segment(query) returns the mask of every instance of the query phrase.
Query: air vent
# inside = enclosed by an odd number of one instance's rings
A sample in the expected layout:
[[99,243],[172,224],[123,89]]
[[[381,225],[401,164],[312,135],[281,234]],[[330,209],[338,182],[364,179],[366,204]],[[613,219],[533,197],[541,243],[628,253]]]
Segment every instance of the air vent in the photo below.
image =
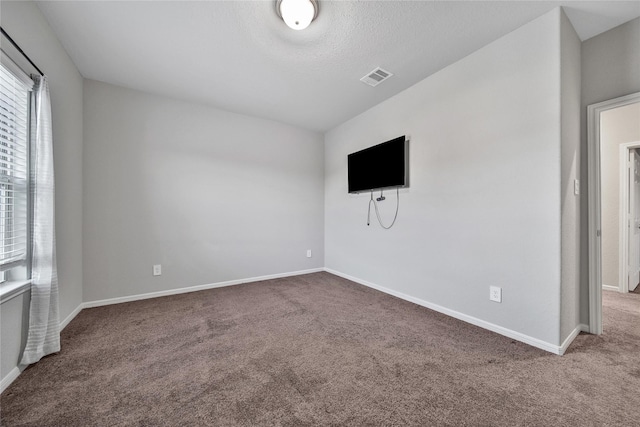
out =
[[371,86],[376,86],[394,74],[389,72],[378,67],[360,79],[363,82]]

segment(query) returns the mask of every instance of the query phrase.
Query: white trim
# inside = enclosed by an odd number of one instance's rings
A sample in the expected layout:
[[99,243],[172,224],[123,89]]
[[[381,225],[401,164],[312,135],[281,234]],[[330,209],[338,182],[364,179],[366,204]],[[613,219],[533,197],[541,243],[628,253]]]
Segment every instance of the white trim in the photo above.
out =
[[569,335],[565,340],[560,347],[560,351],[559,355],[564,355],[564,354],[570,345],[573,341],[579,334],[581,332],[588,332],[588,325],[584,324],[579,324]]
[[[1,380],[0,387],[0,393],[4,392],[4,390],[18,378],[22,371],[17,365]],[[60,330],[63,330],[79,313],[84,308],[84,303],[81,303],[73,310],[71,314],[61,322],[60,326]],[[27,283],[30,284],[30,281]]]
[[20,281],[10,281],[0,284],[0,304],[4,303],[17,296],[30,290],[31,288],[31,280],[22,280]]
[[15,367],[1,380],[0,385],[0,393],[4,392],[19,376],[21,373],[20,369],[17,367]]
[[588,227],[589,261],[589,332],[593,334],[602,334],[602,278],[601,265],[602,261],[601,246],[601,214],[600,161],[600,113],[615,108],[635,103],[640,101],[640,92],[591,105],[587,107],[588,191]]
[[380,291],[444,314],[474,325],[497,333],[552,353],[562,355],[573,339],[578,334],[573,331],[562,346],[555,345],[521,333],[491,323],[427,301],[387,288],[328,268],[324,268],[327,272]]
[[33,79],[16,63],[8,53],[1,49],[0,50],[0,63],[17,78],[27,91],[32,91],[34,84]]
[[[318,272],[325,271],[324,267],[305,270],[255,277],[251,278],[228,281],[163,291],[102,300],[81,303],[61,322],[60,327],[61,331],[85,308],[89,308],[140,300],[173,295],[235,285],[279,278],[308,274]],[[2,380],[0,386],[0,393],[4,391],[22,372],[19,368],[15,367]]]
[[301,275],[324,271],[324,267],[305,270],[255,277],[214,283],[174,289],[149,293],[99,300],[89,301],[82,304],[83,308],[90,308],[121,303],[160,297],[180,294],[235,285],[286,277]]
[[631,150],[636,148],[640,148],[640,141],[631,142],[620,144],[619,149],[620,162],[619,167],[619,177],[620,181],[619,188],[619,267],[619,283],[618,287],[621,292],[625,293],[629,291],[628,278],[629,273],[628,269],[629,265],[629,232],[628,221],[632,219],[628,217],[629,207],[629,177],[628,173],[629,167],[629,158]]
[[84,303],[80,303],[60,324],[60,330],[62,330],[79,314],[82,309],[86,308]]
[[619,287],[618,286],[614,286],[603,284],[602,286],[602,290],[610,291],[621,292]]

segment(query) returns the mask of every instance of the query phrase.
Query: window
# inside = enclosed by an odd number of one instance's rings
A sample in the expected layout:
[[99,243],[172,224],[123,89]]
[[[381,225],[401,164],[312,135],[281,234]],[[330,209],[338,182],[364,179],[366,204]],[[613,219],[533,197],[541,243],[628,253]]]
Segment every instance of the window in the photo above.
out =
[[29,151],[29,123],[30,93],[31,87],[29,78],[8,68],[4,60],[0,67],[0,282],[7,278],[7,273],[16,267],[25,265],[28,251],[28,201]]

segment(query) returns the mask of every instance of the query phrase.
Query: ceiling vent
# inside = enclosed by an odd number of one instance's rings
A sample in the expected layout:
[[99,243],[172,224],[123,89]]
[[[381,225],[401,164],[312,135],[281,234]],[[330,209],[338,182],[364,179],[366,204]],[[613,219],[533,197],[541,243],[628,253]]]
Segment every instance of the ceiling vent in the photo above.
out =
[[389,72],[378,67],[360,79],[363,82],[371,86],[376,86],[394,74]]

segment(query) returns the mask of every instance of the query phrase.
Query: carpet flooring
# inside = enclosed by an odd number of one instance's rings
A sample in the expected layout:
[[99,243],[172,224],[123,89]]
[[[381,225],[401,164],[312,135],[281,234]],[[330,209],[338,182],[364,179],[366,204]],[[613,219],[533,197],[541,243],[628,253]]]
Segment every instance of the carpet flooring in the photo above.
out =
[[564,357],[559,357],[324,272],[83,310],[62,332],[62,351],[30,367],[0,396],[1,426],[250,426],[259,425],[292,426],[328,425],[339,426],[409,425],[424,426],[632,426],[640,423],[640,295],[604,292],[604,336],[579,335]]

